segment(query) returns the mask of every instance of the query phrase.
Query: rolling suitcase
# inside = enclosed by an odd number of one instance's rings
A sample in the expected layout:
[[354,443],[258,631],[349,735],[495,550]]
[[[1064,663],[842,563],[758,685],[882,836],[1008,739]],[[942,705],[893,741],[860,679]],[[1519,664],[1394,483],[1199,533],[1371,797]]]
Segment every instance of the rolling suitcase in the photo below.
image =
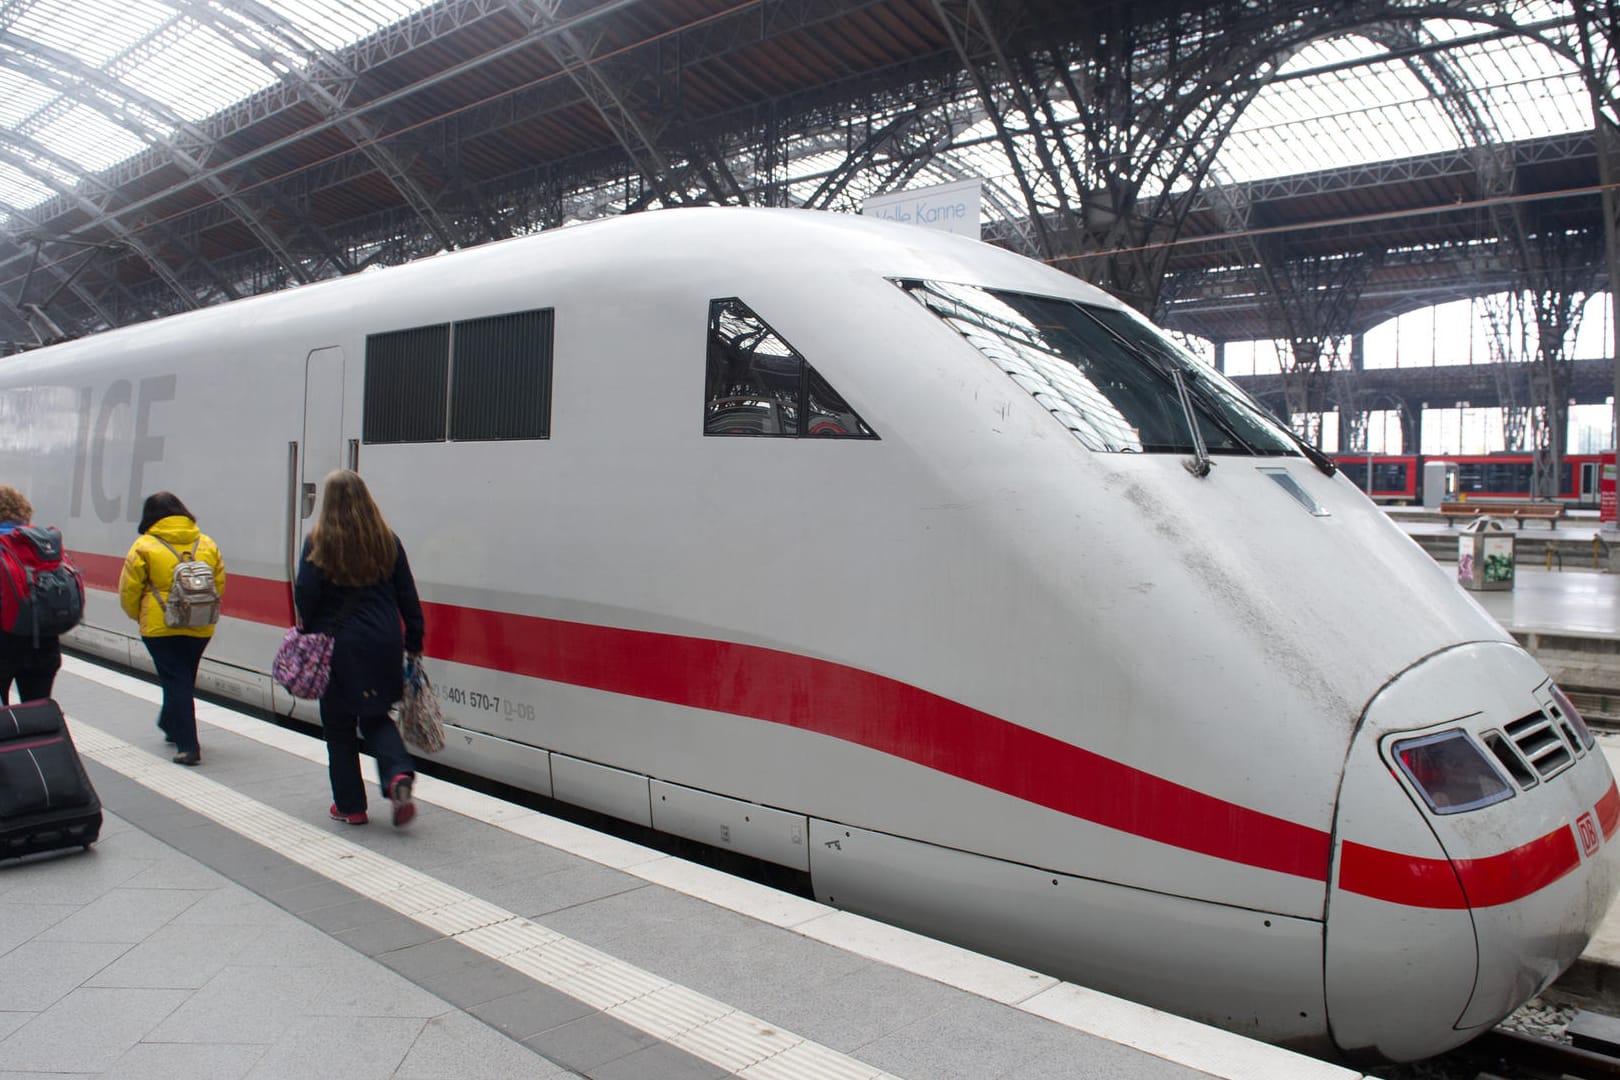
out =
[[48,699],[0,708],[0,860],[77,845],[87,849],[98,838],[102,820],[101,803],[84,769],[58,704]]

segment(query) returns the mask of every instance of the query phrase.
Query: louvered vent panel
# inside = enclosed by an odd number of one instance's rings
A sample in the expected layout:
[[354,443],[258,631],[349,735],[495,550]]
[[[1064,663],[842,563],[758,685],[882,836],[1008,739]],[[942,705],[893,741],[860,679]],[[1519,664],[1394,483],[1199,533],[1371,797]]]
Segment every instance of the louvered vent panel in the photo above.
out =
[[1538,711],[1506,725],[1503,729],[1517,748],[1543,778],[1550,776],[1573,763],[1573,754],[1555,724],[1545,713]]
[[459,322],[454,326],[450,419],[450,439],[459,441],[549,438],[552,374],[553,315],[550,308]]
[[445,437],[450,329],[447,323],[367,336],[363,400],[363,441],[368,444],[442,441]]

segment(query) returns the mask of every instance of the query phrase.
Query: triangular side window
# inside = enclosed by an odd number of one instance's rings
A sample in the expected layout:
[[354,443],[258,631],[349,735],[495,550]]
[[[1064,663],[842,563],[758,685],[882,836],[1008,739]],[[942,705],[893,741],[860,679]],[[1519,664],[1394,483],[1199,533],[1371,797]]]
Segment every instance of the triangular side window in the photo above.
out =
[[804,357],[738,298],[711,300],[707,357],[704,422],[705,435],[733,435],[877,439],[877,435]]

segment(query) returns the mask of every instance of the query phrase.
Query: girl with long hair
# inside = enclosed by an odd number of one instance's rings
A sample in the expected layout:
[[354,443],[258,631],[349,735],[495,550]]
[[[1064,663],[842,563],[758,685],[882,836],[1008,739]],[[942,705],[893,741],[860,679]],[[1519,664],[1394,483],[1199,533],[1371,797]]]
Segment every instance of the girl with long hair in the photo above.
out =
[[330,682],[320,701],[320,715],[327,748],[333,801],[328,813],[332,819],[356,825],[368,823],[366,794],[359,763],[360,741],[377,761],[383,796],[391,802],[393,825],[402,827],[414,817],[414,764],[388,711],[403,697],[403,666],[406,655],[420,656],[425,628],[421,605],[403,545],[390,528],[360,475],[347,469],[329,473],[323,480],[320,513],[304,545],[295,583],[295,602],[302,629],[334,637]]

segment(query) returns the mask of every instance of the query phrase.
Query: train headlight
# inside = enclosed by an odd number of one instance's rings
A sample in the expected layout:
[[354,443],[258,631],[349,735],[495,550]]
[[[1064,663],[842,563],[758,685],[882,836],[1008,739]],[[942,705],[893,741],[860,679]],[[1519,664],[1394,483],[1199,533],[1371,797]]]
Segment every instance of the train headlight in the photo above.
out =
[[1550,691],[1558,710],[1562,713],[1561,718],[1571,725],[1585,749],[1590,750],[1595,746],[1595,740],[1582,716],[1567,696],[1557,685],[1552,684]]
[[1394,743],[1393,754],[1399,766],[1433,811],[1438,814],[1458,813],[1493,804],[1513,796],[1514,789],[1464,731],[1452,730]]

